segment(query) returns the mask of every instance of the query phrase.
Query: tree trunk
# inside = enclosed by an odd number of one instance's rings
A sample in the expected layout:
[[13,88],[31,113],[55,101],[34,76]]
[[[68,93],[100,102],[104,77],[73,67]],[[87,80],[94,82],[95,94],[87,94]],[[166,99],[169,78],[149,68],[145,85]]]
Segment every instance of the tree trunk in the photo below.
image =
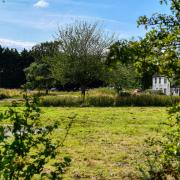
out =
[[46,84],[45,94],[48,95],[49,90],[48,89],[48,85]]
[[47,96],[49,92],[48,89],[48,88],[46,88],[45,93]]
[[85,86],[81,86],[81,95],[83,99],[83,103],[85,100],[86,90]]

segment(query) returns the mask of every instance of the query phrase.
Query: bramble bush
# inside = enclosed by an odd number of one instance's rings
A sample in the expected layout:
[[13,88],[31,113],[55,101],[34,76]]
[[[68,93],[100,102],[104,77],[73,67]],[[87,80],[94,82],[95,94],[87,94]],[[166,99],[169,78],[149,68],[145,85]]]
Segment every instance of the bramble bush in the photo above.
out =
[[164,128],[163,129],[163,135],[155,138],[150,138],[146,140],[146,144],[148,149],[145,153],[146,159],[144,168],[141,167],[140,169],[142,173],[142,178],[145,179],[161,180],[168,179],[172,179],[176,180],[180,179],[180,103],[169,110],[169,119],[165,122],[162,124]]
[[[50,179],[61,179],[64,171],[66,167],[70,165],[70,158],[66,157],[62,158],[62,162],[56,162],[57,149],[60,145],[60,142],[52,142],[51,137],[52,132],[59,127],[58,123],[56,122],[52,125],[45,126],[41,123],[40,118],[41,111],[38,106],[39,102],[39,98],[36,96],[30,98],[24,94],[25,104],[23,108],[15,108],[16,104],[3,113],[0,114],[0,175],[0,179],[17,179],[15,180],[22,179],[29,180],[35,177]],[[50,162],[54,158],[54,165]],[[46,167],[48,163],[48,172]]]

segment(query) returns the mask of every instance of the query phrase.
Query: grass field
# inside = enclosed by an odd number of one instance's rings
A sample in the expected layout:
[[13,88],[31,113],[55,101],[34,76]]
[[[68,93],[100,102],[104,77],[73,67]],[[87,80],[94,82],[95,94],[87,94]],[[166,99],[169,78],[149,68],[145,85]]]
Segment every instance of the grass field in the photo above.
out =
[[[139,175],[137,169],[136,170],[137,165],[142,163],[144,159],[142,153],[144,148],[143,143],[144,139],[155,134],[155,129],[158,128],[158,123],[165,119],[167,117],[166,112],[166,108],[143,108],[131,107],[127,108],[122,108],[42,108],[42,122],[46,124],[50,123],[53,121],[57,120],[61,122],[61,128],[53,134],[53,139],[60,139],[63,135],[63,130],[69,120],[68,117],[76,115],[73,125],[65,142],[64,147],[59,149],[59,156],[63,155],[67,155],[71,157],[72,161],[71,165],[64,176],[64,179],[138,179]],[[6,109],[1,107],[0,112]]]

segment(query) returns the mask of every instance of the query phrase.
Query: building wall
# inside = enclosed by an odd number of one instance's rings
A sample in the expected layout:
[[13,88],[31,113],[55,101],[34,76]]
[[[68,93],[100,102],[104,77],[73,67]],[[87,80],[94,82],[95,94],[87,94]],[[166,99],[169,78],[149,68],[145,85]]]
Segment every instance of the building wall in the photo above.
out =
[[180,96],[180,88],[171,88],[171,94],[174,96]]
[[164,94],[169,95],[171,94],[170,88],[170,84],[169,80],[165,77],[161,76],[154,76],[152,81],[154,82],[152,82],[153,86],[152,89],[155,90],[161,90]]

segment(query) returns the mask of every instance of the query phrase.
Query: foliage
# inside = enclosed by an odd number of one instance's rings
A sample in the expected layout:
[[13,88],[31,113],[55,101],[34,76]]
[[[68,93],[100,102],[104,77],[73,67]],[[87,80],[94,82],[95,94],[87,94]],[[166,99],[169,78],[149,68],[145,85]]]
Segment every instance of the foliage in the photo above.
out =
[[36,45],[32,47],[31,53],[37,63],[45,63],[44,60],[44,58],[54,56],[58,51],[59,46],[59,42],[55,41],[52,41],[48,42],[44,42]]
[[123,64],[128,64],[133,62],[134,61],[134,57],[132,43],[134,41],[120,40],[122,41],[118,41],[113,44],[109,47],[109,50],[106,62],[107,65],[113,65],[117,63],[118,62],[122,63]]
[[180,74],[180,61],[179,57],[180,47],[179,41],[180,27],[180,4],[179,0],[160,0],[161,4],[168,4],[170,8],[171,13],[169,14],[161,14],[155,13],[153,16],[149,18],[145,16],[141,16],[138,21],[138,25],[144,25],[146,29],[150,27],[150,36],[148,37],[148,41],[151,45],[152,43],[152,48],[156,61],[153,62],[154,59],[151,60],[152,64],[157,65],[160,67],[160,72],[172,78],[173,77],[178,74]]
[[45,88],[46,90],[46,94],[48,94],[48,90],[54,83],[54,79],[52,78],[51,73],[47,64],[43,63],[37,64],[39,63],[33,62],[29,67],[24,70],[26,77],[27,82],[25,86],[30,89],[34,89],[36,88],[41,89]]
[[133,69],[133,73],[137,75],[138,72],[139,79],[143,89],[146,89],[150,87],[152,83],[152,76],[153,74],[158,72],[158,68],[157,64],[153,64],[152,61],[154,57],[154,53],[152,50],[152,44],[149,43],[149,34],[147,34],[145,38],[141,38],[138,40],[133,40],[129,41],[125,40],[119,41],[115,43],[110,47],[110,51],[109,51],[106,63],[107,65],[115,67],[118,66],[118,63],[129,66],[134,66],[137,73],[134,72],[134,70]]
[[100,29],[98,23],[90,24],[86,22],[81,21],[73,24],[68,25],[65,27],[59,28],[57,35],[57,41],[59,42],[60,52],[54,57],[48,60],[49,64],[51,67],[51,71],[55,79],[63,85],[70,82],[77,84],[81,88],[81,92],[84,97],[86,90],[89,85],[97,80],[101,79],[103,73],[103,69],[105,52],[112,42],[112,38],[107,38],[104,32]]
[[[38,97],[34,96],[32,100],[24,94],[25,104],[25,108],[21,111],[14,107],[8,108],[10,109],[0,115],[1,121],[0,132],[1,136],[0,141],[0,177],[4,179],[20,179],[22,178],[26,179],[30,179],[36,175],[38,175],[42,177],[47,176],[47,178],[60,179],[62,174],[65,167],[69,165],[70,159],[65,157],[62,162],[55,162],[55,164],[50,164],[55,168],[46,173],[45,167],[48,162],[52,159],[56,159],[58,145],[56,141],[56,143],[51,140],[51,135],[54,130],[58,128],[58,123],[56,122],[52,125],[45,126],[41,123],[40,118],[40,110],[38,106]],[[7,122],[11,124],[9,126]]]
[[21,53],[19,52],[15,49],[3,48],[0,45],[0,87],[3,88],[20,88],[20,86],[26,82],[25,74],[24,73],[23,69],[29,66],[34,60],[30,52],[24,49]]
[[136,88],[139,86],[139,77],[136,72],[132,64],[127,64],[127,65],[120,63],[118,64],[117,64],[108,70],[107,73],[106,81],[109,85],[110,87],[114,87],[117,93],[120,94],[121,91],[125,89],[129,89]]
[[146,161],[145,162],[146,168],[141,168],[143,178],[148,179],[179,179],[180,175],[180,104],[170,109],[169,114],[170,115],[168,121],[165,121],[161,127],[161,129],[164,128],[163,138],[156,138],[159,137],[154,138],[150,138],[146,140],[146,145],[148,149],[145,153],[146,157]]

